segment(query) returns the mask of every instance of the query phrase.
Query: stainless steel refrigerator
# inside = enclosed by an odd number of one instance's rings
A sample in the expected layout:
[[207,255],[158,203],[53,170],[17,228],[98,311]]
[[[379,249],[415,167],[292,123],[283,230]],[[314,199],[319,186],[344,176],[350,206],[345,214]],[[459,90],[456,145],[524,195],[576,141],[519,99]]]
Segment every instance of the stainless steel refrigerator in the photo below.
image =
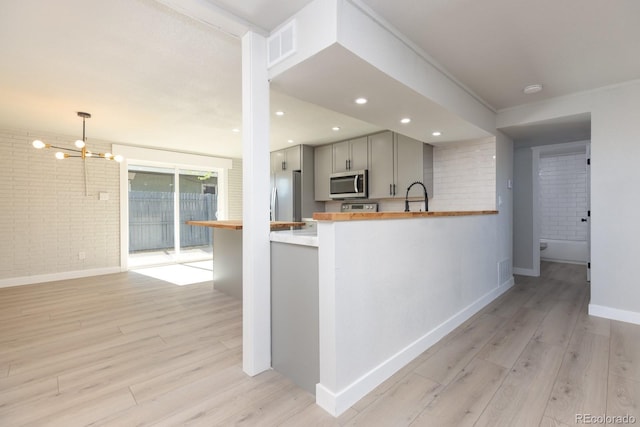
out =
[[302,215],[302,186],[301,171],[297,170],[292,171],[286,170],[273,173],[271,179],[271,221],[301,221]]

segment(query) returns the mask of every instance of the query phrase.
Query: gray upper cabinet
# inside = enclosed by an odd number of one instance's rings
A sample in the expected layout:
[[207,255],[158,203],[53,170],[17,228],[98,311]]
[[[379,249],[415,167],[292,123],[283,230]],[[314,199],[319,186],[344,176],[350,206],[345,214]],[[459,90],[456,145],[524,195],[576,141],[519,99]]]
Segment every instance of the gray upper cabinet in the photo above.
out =
[[301,149],[299,145],[285,149],[271,152],[271,173],[287,170],[301,170]]
[[369,198],[373,199],[394,198],[404,198],[408,187],[412,182],[424,180],[423,172],[424,152],[425,144],[421,142],[405,136],[388,131],[369,136]]
[[327,201],[331,200],[330,195],[330,185],[329,181],[332,170],[332,163],[333,149],[332,145],[316,146],[314,152],[315,174],[315,190],[314,192],[316,201]]
[[368,149],[367,144],[367,136],[351,140],[332,144],[333,150],[333,172],[342,172],[350,170],[354,170],[367,169],[368,165],[368,158],[367,153]]
[[388,131],[368,136],[369,150],[369,199],[378,199],[394,197],[394,151],[393,136],[392,132]]
[[[406,195],[406,191],[410,184],[417,181],[424,182],[423,169],[423,163],[424,155],[423,151],[425,144],[421,142],[400,134],[395,134],[395,148],[396,192],[395,196],[404,198]],[[421,196],[420,189],[414,187],[411,192],[410,196]],[[430,198],[433,195],[429,194]]]
[[[330,201],[329,179],[332,172],[345,172],[350,165],[350,170],[368,169],[369,187],[368,199],[375,199],[404,198],[409,185],[417,180],[423,182],[427,188],[429,197],[433,197],[433,147],[420,141],[390,131],[387,131],[348,141],[340,142],[315,148],[315,201]],[[417,190],[412,189],[411,197],[420,197],[421,193]]]

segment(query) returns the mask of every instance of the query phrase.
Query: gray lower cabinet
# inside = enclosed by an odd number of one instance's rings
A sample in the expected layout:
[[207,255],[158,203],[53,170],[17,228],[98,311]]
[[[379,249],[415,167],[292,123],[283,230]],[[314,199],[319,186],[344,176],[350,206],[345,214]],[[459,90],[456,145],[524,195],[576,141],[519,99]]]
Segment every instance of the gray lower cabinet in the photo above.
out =
[[318,248],[271,241],[271,291],[272,367],[293,381],[297,385],[315,395],[316,384],[320,382],[319,365],[319,341]]

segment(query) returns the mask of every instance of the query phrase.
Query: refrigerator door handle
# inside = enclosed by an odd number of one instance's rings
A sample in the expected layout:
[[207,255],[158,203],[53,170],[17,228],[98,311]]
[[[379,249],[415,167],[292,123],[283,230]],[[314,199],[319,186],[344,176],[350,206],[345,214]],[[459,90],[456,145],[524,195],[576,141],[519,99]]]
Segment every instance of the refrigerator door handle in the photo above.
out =
[[271,221],[275,221],[277,217],[277,188],[275,185],[272,189],[271,200]]

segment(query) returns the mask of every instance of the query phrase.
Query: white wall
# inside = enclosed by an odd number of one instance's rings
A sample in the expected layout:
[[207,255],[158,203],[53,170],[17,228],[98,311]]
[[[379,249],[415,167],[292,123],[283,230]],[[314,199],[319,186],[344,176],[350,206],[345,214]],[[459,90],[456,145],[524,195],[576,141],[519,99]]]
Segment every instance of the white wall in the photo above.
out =
[[640,80],[621,85],[614,86],[501,111],[498,116],[498,127],[525,124],[587,112],[591,113],[591,263],[591,298],[590,313],[640,324],[640,288],[634,285],[637,281],[636,265],[640,256],[640,247],[637,243],[637,237],[640,233],[640,222],[636,219],[640,206],[637,185],[640,180],[640,169],[637,163],[640,156]]
[[597,93],[592,118],[591,167],[591,221],[592,238],[591,261],[592,270],[591,305],[610,308],[611,312],[599,313],[607,316],[640,323],[640,287],[636,286],[638,279],[637,263],[640,258],[640,246],[637,241],[640,234],[638,184],[640,180],[640,168],[637,163],[640,158],[640,83],[608,90]]
[[[317,403],[333,414],[339,414],[381,382],[507,289],[512,283],[511,277],[501,283],[498,273],[498,261],[508,249],[500,247],[510,238],[510,227],[498,233],[499,223],[508,223],[509,213],[502,219],[497,215],[333,222],[320,222],[318,226],[320,286],[320,383],[317,389]],[[508,141],[504,148],[508,151]]]
[[499,271],[502,277],[499,278],[501,283],[512,278],[513,257],[514,195],[513,189],[514,169],[514,150],[513,141],[505,135],[498,131],[496,134],[495,146],[496,160],[495,184],[496,184],[495,196],[497,199],[496,207],[498,214],[496,228],[497,237],[496,246],[496,251],[497,261],[503,264]]
[[534,275],[533,233],[534,235],[533,201],[533,158],[531,148],[518,148],[514,150],[514,167],[513,190],[514,203],[513,210],[514,219],[513,220],[513,260],[514,272],[521,274]]

